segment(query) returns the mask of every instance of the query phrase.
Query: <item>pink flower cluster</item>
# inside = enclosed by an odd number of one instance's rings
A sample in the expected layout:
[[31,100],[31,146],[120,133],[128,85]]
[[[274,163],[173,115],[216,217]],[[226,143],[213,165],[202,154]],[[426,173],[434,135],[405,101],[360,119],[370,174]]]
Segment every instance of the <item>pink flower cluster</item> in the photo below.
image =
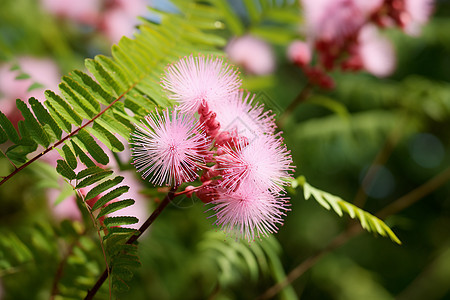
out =
[[134,164],[143,177],[156,185],[167,185],[176,187],[199,178],[201,182],[197,187],[189,186],[181,193],[190,196],[194,193],[205,203],[213,206],[207,211],[212,211],[217,219],[215,223],[227,233],[250,241],[277,231],[289,206],[285,191],[293,170],[292,159],[280,134],[275,132],[276,127],[273,114],[269,111],[264,111],[264,106],[254,101],[255,96],[239,89],[241,82],[238,72],[220,58],[191,55],[182,59],[168,67],[161,81],[162,87],[168,92],[169,98],[177,101],[179,106],[165,109],[162,113],[156,112],[146,117],[132,135],[131,147]]
[[[334,82],[325,72],[338,68],[345,71],[365,70],[379,77],[390,75],[394,71],[395,65],[395,56],[393,48],[388,39],[379,34],[378,28],[398,26],[408,34],[414,35],[419,33],[420,26],[426,23],[432,11],[432,0],[300,0],[303,6],[307,38],[308,42],[296,41],[288,48],[288,58],[303,69],[311,82],[326,89],[333,88]],[[310,66],[312,48],[317,53],[317,61],[314,66]]]

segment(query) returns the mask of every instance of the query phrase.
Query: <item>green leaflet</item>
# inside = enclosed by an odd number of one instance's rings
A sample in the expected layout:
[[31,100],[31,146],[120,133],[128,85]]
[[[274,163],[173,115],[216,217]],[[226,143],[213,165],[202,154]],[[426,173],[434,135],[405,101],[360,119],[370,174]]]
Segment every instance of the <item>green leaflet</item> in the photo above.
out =
[[85,199],[85,200],[89,200],[96,197],[101,193],[105,191],[114,186],[115,186],[123,181],[124,177],[120,176],[118,176],[113,179],[110,179],[103,182],[99,184],[93,188],[86,194]]
[[78,70],[74,70],[71,74],[74,80],[75,80],[85,89],[92,95],[94,99],[98,100],[101,104],[105,105],[109,105],[114,99],[111,94],[107,92],[96,82],[89,76],[86,74]]
[[96,60],[91,59],[87,59],[85,63],[86,66],[91,73],[94,74],[95,78],[100,82],[101,86],[105,87],[109,87],[111,90],[111,92],[114,92],[114,97],[119,97],[122,93],[123,90],[111,76],[109,72],[106,71],[100,63]]
[[88,88],[83,85],[85,84],[80,84],[74,79],[65,75],[62,79],[65,84],[75,93],[76,93],[79,98],[75,100],[77,100],[79,105],[84,107],[82,108],[86,110],[86,112],[91,111],[95,114],[99,113],[101,108],[100,104],[90,92]]
[[0,129],[0,144],[1,144],[5,143],[8,139],[8,137],[6,133],[2,128],[1,126]]
[[108,217],[103,220],[104,223],[107,227],[114,226],[129,225],[137,223],[139,221],[138,218],[130,216],[118,216],[116,217]]
[[14,127],[7,117],[0,111],[0,124],[6,134],[10,140],[16,144],[19,143],[19,139],[20,139],[18,134]]
[[89,119],[93,118],[96,114],[94,110],[89,107],[89,103],[88,101],[84,99],[70,87],[66,84],[67,78],[63,77],[63,81],[59,84],[59,88],[62,94],[67,101],[72,107],[81,117],[85,119]]
[[58,112],[49,101],[45,101],[44,104],[47,108],[50,114],[53,118],[57,124],[60,128],[67,132],[71,132],[71,128],[72,128],[71,124],[63,117],[63,115]]
[[110,201],[115,199],[125,193],[129,190],[129,187],[127,186],[121,186],[109,192],[98,200],[97,201],[92,208],[92,211],[94,211],[106,204]]
[[43,124],[49,125],[49,126],[53,132],[56,138],[60,139],[62,135],[62,131],[61,129],[49,113],[42,104],[38,100],[34,98],[30,98],[29,103],[35,115],[40,123]]
[[352,204],[345,201],[339,197],[323,191],[311,186],[306,180],[304,176],[301,176],[292,181],[292,188],[302,187],[303,189],[305,201],[312,197],[322,206],[328,210],[333,209],[339,216],[343,216],[344,213],[348,214],[352,219],[357,219],[360,221],[362,228],[370,232],[377,233],[382,236],[388,237],[397,244],[401,244],[401,242],[395,234],[383,221],[369,213],[359,208]]
[[126,207],[133,205],[135,202],[134,200],[130,199],[125,199],[127,200],[123,200],[115,202],[114,202],[103,208],[101,210],[98,215],[98,218]]
[[95,141],[91,135],[86,131],[83,129],[78,132],[78,134],[72,139],[75,140],[79,140],[83,145],[87,152],[99,163],[103,165],[107,165],[109,161],[108,157],[103,150]]
[[89,176],[84,179],[76,185],[76,189],[80,189],[81,188],[86,187],[93,184],[110,175],[114,172],[110,171],[108,171],[104,170],[106,171],[101,171],[95,174]]
[[52,108],[60,114],[62,118],[71,124],[78,125],[76,126],[81,126],[82,119],[80,117],[66,101],[59,96],[53,92],[49,90],[48,89],[45,93],[46,98]]
[[94,121],[94,125],[91,127],[87,127],[86,130],[98,139],[105,145],[110,149],[115,152],[120,152],[124,150],[124,145],[108,130],[98,123]]
[[69,146],[65,145],[62,148],[64,155],[64,157],[69,166],[73,169],[75,169],[77,166],[77,161],[75,155],[72,151]]
[[[81,144],[79,141],[75,139],[71,139],[71,144],[75,152],[82,162],[84,164],[89,168],[94,167],[96,167],[95,163],[87,156],[81,148],[82,145]],[[80,147],[79,144],[79,142],[80,143]]]
[[57,162],[57,166],[56,168],[57,172],[66,178],[70,180],[71,180],[75,179],[76,175],[72,168],[68,165],[66,161],[62,160],[58,160]]

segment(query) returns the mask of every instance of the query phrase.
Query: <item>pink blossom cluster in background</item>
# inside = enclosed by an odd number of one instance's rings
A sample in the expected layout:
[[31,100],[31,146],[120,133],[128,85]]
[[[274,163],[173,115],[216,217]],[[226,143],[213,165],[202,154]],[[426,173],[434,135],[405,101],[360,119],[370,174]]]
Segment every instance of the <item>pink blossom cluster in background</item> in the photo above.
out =
[[0,66],[0,111],[4,113],[13,124],[17,126],[18,121],[22,119],[22,115],[16,106],[16,99],[21,99],[26,102],[30,97],[34,97],[40,101],[44,102],[44,91],[47,89],[56,90],[59,83],[60,71],[57,65],[53,60],[46,58],[22,57],[17,59],[17,67],[12,70],[13,65],[8,63]]
[[280,134],[275,132],[276,127],[273,114],[264,110],[264,105],[254,102],[254,96],[239,90],[241,82],[237,71],[221,59],[199,55],[186,57],[168,67],[162,80],[162,86],[169,93],[169,98],[177,101],[179,106],[159,112],[152,113],[136,126],[136,130],[132,135],[132,154],[135,167],[143,176],[156,185],[168,185],[176,187],[199,178],[201,182],[197,187],[189,186],[181,193],[190,196],[194,193],[205,203],[213,206],[209,209],[217,219],[215,223],[227,233],[244,238],[250,241],[277,231],[289,206],[284,187],[288,184],[293,172],[292,160]]
[[[390,75],[395,70],[395,53],[390,41],[379,33],[379,28],[394,27],[400,27],[406,34],[417,35],[420,31],[420,27],[427,22],[433,8],[433,0],[375,0],[371,1],[359,0],[301,0],[304,13],[307,41],[296,41],[288,48],[288,56],[292,62],[302,68],[309,79],[312,83],[327,89],[333,88],[334,82],[325,72],[339,68],[344,71],[365,70],[377,76],[382,77]],[[315,63],[311,65],[313,53],[317,56]]]
[[248,74],[259,75],[266,75],[272,73],[275,69],[276,66],[275,55],[270,45],[263,40],[250,35],[244,35],[244,36],[232,38],[225,49],[225,51],[229,59],[243,68]]
[[79,0],[75,1],[69,0],[41,0],[41,4],[44,10],[62,19],[72,21],[81,24],[90,26],[104,35],[113,43],[117,43],[122,36],[131,36],[139,22],[137,17],[145,15],[147,12],[146,6],[150,4],[150,0]]

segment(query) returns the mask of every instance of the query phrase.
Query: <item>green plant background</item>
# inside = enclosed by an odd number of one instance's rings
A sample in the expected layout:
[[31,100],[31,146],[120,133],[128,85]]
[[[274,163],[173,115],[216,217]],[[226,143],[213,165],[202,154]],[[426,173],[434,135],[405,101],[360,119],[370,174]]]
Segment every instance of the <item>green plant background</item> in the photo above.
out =
[[[351,74],[333,73],[337,88],[330,92],[315,90],[309,99],[297,107],[282,129],[297,168],[295,176],[304,175],[310,184],[350,202],[354,199],[366,171],[387,139],[395,135],[395,146],[384,166],[366,190],[369,195],[363,209],[374,214],[385,206],[420,186],[449,165],[450,75],[450,33],[449,4],[440,0],[433,17],[420,36],[411,38],[396,30],[385,32],[395,45],[398,61],[397,72],[387,79],[376,78],[362,72]],[[304,260],[325,247],[351,224],[351,219],[324,209],[313,199],[306,201],[298,188],[290,191],[292,206],[278,234],[250,245],[225,237],[212,223],[202,202],[185,198],[170,205],[140,241],[137,249],[141,266],[119,274],[130,290],[113,292],[119,299],[254,299],[277,282]],[[261,77],[243,74],[244,87],[258,94],[260,100],[280,114],[298,94],[306,82],[300,70],[289,63],[285,55],[288,43],[299,36],[300,8],[295,1],[236,1],[214,0],[197,2],[174,1],[179,8],[179,13],[152,10],[152,22],[143,19],[138,45],[127,39],[111,50],[119,61],[126,61],[119,53],[145,64],[137,66],[137,72],[98,81],[116,99],[129,86],[132,90],[121,101],[139,117],[158,106],[163,107],[169,104],[157,84],[166,64],[188,53],[221,53],[226,43],[232,36],[250,33],[267,40],[276,50],[277,68],[274,74]],[[450,205],[450,184],[445,184],[413,205],[385,219],[403,244],[399,246],[386,238],[363,232],[320,260],[308,271],[279,294],[279,299],[450,299]],[[83,223],[58,222],[50,216],[43,188],[61,176],[43,163],[35,162],[0,188],[0,277],[4,291],[3,299],[48,299],[58,266],[63,265],[63,275],[59,278],[57,299],[80,299],[95,282],[105,266],[96,231],[86,214]],[[74,69],[85,70],[84,60],[98,54],[111,55],[110,45],[92,32],[84,32],[41,11],[34,0],[2,0],[0,14],[0,60],[13,61],[19,55],[49,56],[55,59],[65,75]],[[430,135],[434,136],[444,150],[442,158],[431,167],[421,166],[420,161],[439,157],[439,149],[419,139]],[[144,195],[151,204],[164,195],[148,184]],[[92,73],[100,63],[113,70],[106,60],[98,58],[85,64]],[[2,156],[0,166],[3,177],[11,171],[8,160]],[[108,283],[98,293],[98,299],[108,299]],[[71,172],[61,167],[59,171],[66,177]],[[93,153],[92,145],[85,151]],[[121,147],[111,141],[111,147]],[[125,163],[123,169],[133,168]]]

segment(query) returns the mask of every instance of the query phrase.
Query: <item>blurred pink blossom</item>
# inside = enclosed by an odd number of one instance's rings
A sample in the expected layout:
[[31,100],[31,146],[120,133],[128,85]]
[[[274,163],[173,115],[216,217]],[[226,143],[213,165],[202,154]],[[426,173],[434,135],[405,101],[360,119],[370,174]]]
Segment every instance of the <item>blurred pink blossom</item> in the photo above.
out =
[[405,28],[405,32],[411,35],[416,35],[420,34],[421,27],[428,22],[429,18],[433,11],[434,5],[432,0],[405,0],[405,9],[408,14],[410,19]]
[[66,18],[83,24],[96,25],[100,14],[100,10],[102,4],[100,0],[41,0],[42,5],[44,9],[53,14],[62,18]]
[[310,63],[312,55],[311,52],[311,47],[305,42],[298,40],[294,40],[288,47],[287,52],[287,56],[290,61],[300,66],[304,66]]
[[359,38],[359,52],[364,69],[378,77],[384,77],[393,73],[396,65],[396,59],[395,52],[391,43],[388,39],[380,35],[376,27],[372,25],[367,25],[361,30]]
[[306,25],[310,35],[316,40],[333,41],[338,44],[342,43],[346,39],[354,35],[365,22],[371,12],[381,5],[382,0],[375,0],[371,1],[361,0],[302,0],[304,10]]
[[[53,60],[49,59],[44,59],[29,57],[23,57],[18,59],[18,64],[22,72],[30,76],[30,78],[24,79],[15,79],[22,73],[18,70],[11,70],[12,64],[6,64],[0,67],[0,109],[15,125],[22,118],[20,113],[16,107],[16,99],[21,99],[27,103],[28,98],[33,97],[43,102],[44,98],[44,91],[47,89],[56,90],[58,86],[60,77],[59,68]],[[28,89],[32,86],[33,83],[38,83],[42,86],[29,91]]]
[[100,27],[101,29],[112,43],[117,43],[122,36],[126,36],[131,37],[136,28],[135,28],[139,23],[138,16],[144,16],[147,12],[147,5],[149,5],[149,0],[115,0],[109,6],[103,14]]
[[258,75],[266,75],[272,73],[275,69],[275,55],[270,45],[265,41],[250,35],[247,35],[235,38],[230,41],[225,50],[230,60],[235,63],[243,67],[248,73]]

